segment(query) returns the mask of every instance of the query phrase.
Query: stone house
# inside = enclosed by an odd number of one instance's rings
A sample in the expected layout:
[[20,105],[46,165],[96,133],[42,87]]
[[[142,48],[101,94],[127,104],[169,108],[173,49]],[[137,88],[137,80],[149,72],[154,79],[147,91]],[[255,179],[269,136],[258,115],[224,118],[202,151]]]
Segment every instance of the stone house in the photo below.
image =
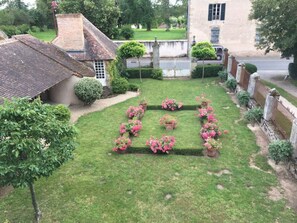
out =
[[204,41],[208,41],[212,43],[221,45],[228,49],[233,54],[240,56],[257,56],[264,55],[264,51],[257,49],[255,45],[259,42],[260,37],[257,24],[255,20],[249,20],[249,16],[251,8],[251,0],[188,0],[188,36],[189,46],[193,41],[194,35],[196,42]]
[[82,103],[81,102],[74,93],[74,84],[83,77],[94,77],[94,71],[90,69],[86,66],[72,58],[68,54],[51,44],[45,43],[29,35],[17,35],[10,39],[1,41],[0,46],[0,98],[24,97],[35,98],[40,96],[43,101],[48,101],[52,103],[59,103],[67,105]]
[[95,73],[95,78],[99,80],[103,86],[109,85],[109,81],[107,69],[109,63],[116,58],[116,53],[117,45],[112,42],[107,36],[98,29],[89,21],[81,14],[59,14],[55,16],[57,20],[58,33],[57,37],[52,41],[53,44],[59,47],[68,53],[72,57],[77,60],[83,62],[88,66],[94,69]]

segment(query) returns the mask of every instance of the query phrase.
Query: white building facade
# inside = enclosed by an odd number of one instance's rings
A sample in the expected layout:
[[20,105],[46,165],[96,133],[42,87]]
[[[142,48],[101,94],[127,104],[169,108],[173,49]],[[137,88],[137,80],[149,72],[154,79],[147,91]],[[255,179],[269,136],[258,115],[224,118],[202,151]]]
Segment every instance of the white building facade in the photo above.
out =
[[228,48],[231,53],[238,56],[257,56],[264,55],[264,50],[258,50],[255,46],[259,40],[260,37],[258,31],[258,27],[255,20],[250,20],[249,16],[252,4],[250,0],[188,0],[188,34],[189,46],[192,43],[194,38],[196,42],[204,41],[208,41],[214,44],[219,44],[226,48]]

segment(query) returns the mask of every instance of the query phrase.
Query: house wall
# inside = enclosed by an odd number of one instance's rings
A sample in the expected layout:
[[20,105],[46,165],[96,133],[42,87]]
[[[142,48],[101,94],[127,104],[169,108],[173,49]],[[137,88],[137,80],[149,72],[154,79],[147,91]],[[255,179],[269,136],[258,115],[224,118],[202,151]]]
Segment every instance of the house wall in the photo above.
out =
[[77,76],[73,76],[59,83],[53,87],[49,90],[49,96],[51,101],[55,103],[64,104],[67,106],[77,104],[83,104],[77,97],[74,92],[74,86],[81,78],[75,77]]
[[[210,41],[211,37],[211,28],[216,27],[220,28],[219,42],[218,44],[222,45],[226,48],[228,48],[230,53],[240,56],[264,55],[264,51],[256,49],[255,45],[256,31],[257,26],[255,21],[248,18],[250,13],[251,5],[251,0],[219,0],[221,1],[213,0],[189,0],[189,10],[188,39],[190,44],[192,43],[194,35],[196,38],[196,42],[205,41]],[[216,4],[214,3],[226,4],[225,17],[225,21],[218,20],[208,21],[209,4]]]
[[[160,45],[159,51],[160,53],[160,57],[182,57],[187,56],[188,48],[188,40],[158,40],[158,42]],[[151,55],[149,55],[153,52],[153,48],[154,40],[148,41],[150,40],[140,41],[138,42],[143,43],[146,48],[146,52],[144,56],[147,57],[151,57]],[[115,43],[119,46],[128,41],[114,41],[114,43]]]

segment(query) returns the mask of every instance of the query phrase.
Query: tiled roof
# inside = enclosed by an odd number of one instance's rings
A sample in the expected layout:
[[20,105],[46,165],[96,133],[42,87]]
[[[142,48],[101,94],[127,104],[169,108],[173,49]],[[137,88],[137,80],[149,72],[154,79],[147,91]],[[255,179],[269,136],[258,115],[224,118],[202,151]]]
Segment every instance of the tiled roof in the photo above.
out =
[[64,80],[74,75],[81,77],[86,75],[89,76],[94,76],[94,73],[89,68],[78,62],[56,47],[42,42],[29,35],[21,35],[19,36],[15,36],[11,39],[0,42],[0,97],[8,98],[15,97],[24,97],[26,96],[32,98],[36,96]]
[[[82,20],[83,26],[84,44],[84,50],[73,50],[73,51],[65,49],[72,57],[78,60],[82,61],[87,60],[85,61],[100,60],[112,60],[116,58],[116,53],[117,45],[112,41],[103,33],[81,14],[64,14],[62,15],[57,15],[57,19],[59,20],[58,25],[61,24],[61,27],[58,27],[58,37],[54,41],[53,39],[53,44],[59,45],[62,49],[65,46],[75,49],[77,38],[67,38],[67,35],[69,35],[68,27],[60,20],[64,20],[69,22],[69,19],[73,18],[73,22],[71,19],[72,24],[75,21],[80,24],[81,20],[78,20],[79,16]],[[77,28],[77,32],[81,32],[81,30]],[[66,41],[72,41],[67,43]]]

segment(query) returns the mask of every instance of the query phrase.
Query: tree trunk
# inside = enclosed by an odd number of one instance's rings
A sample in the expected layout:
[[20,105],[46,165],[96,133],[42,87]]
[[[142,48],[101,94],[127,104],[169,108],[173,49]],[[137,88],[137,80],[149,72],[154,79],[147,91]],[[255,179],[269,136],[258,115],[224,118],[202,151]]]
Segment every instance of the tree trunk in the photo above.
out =
[[149,22],[145,25],[147,25],[147,31],[151,31],[151,23]]
[[203,64],[202,77],[202,83],[204,79],[204,58],[203,60]]
[[35,194],[34,187],[32,183],[28,183],[31,195],[32,200],[32,204],[34,208],[35,214],[35,219],[37,223],[39,223],[40,219],[42,215],[42,214],[39,208],[38,204],[36,200]]
[[140,62],[140,58],[138,57],[139,73],[140,81],[141,82],[142,82],[141,71]]

